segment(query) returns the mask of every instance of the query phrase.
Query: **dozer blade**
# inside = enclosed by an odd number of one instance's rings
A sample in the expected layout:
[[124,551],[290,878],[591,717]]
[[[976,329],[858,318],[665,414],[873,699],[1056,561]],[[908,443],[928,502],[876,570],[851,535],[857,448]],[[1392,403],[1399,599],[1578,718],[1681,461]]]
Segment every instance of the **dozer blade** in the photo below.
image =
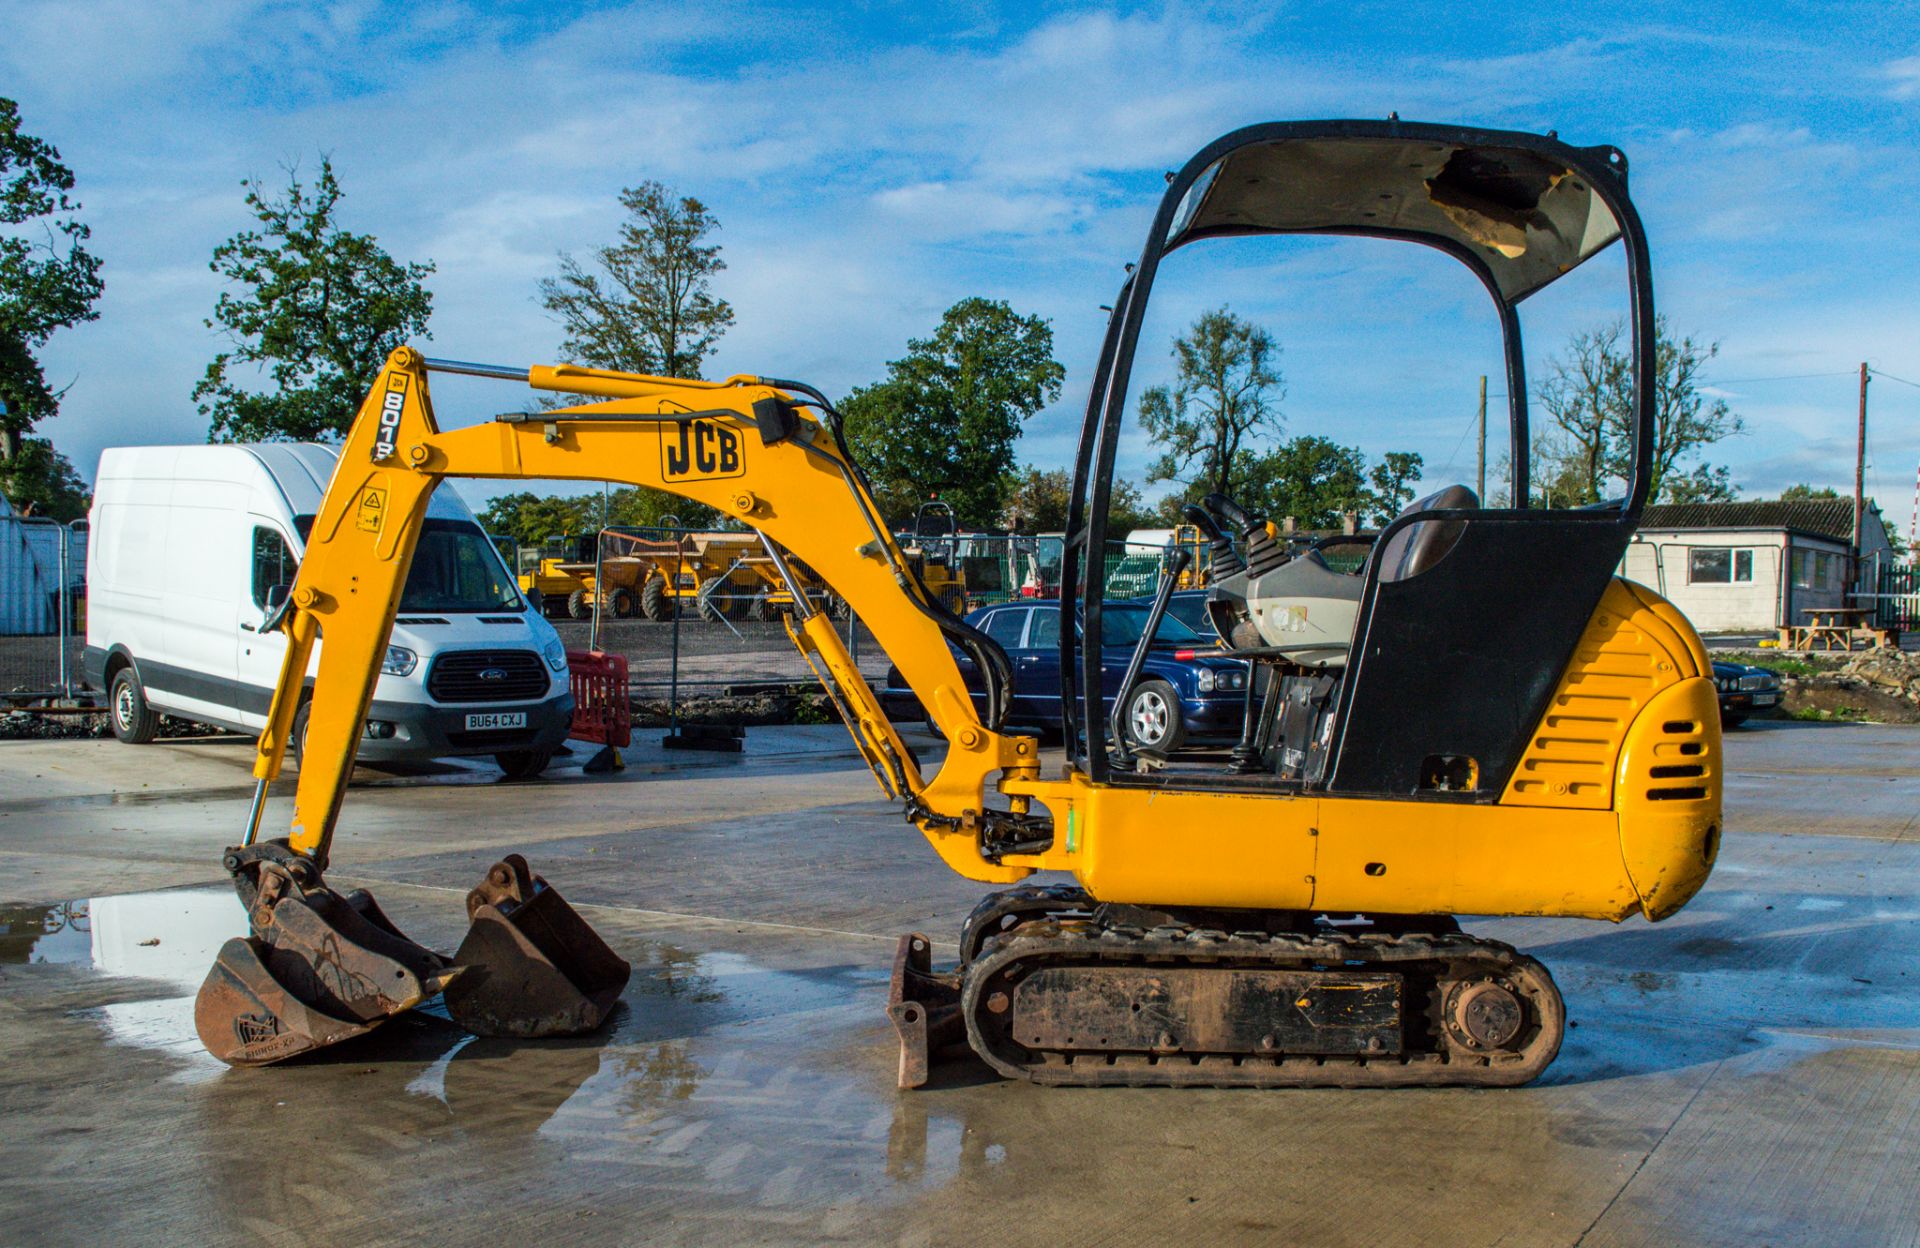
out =
[[943,1050],[965,1041],[966,1033],[961,1008],[960,973],[935,974],[931,969],[931,944],[925,935],[914,933],[900,937],[894,959],[887,1012],[896,1029],[900,1045],[897,1084],[902,1090],[923,1087],[929,1079],[930,1067]]
[[579,1034],[597,1029],[607,1018],[630,977],[630,968],[544,879],[532,873],[524,858],[514,853],[494,865],[481,885],[468,894],[469,932],[453,958],[462,972],[445,991],[445,1003],[452,1020],[469,1031],[482,1036],[534,1037]]
[[326,887],[316,866],[273,842],[228,853],[227,863],[249,915],[250,936],[227,941],[200,989],[195,1006],[196,1029],[209,1052],[234,1065],[261,1065],[281,1061],[355,1037],[440,991],[457,976],[457,969],[441,956],[404,937],[363,891],[342,895]]

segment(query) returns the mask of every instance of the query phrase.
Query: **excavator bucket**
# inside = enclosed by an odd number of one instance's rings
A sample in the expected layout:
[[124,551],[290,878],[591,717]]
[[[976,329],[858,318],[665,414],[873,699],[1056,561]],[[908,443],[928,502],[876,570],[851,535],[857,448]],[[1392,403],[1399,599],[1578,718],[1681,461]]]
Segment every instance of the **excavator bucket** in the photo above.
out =
[[445,1003],[452,1019],[466,1030],[482,1036],[534,1037],[579,1034],[597,1029],[610,1014],[630,976],[630,968],[544,879],[532,873],[524,858],[513,853],[494,865],[481,885],[467,895],[470,930],[453,959],[461,972],[445,991]]
[[196,1030],[210,1053],[233,1065],[263,1065],[282,1061],[355,1037],[444,989],[459,973],[453,963],[403,936],[365,892],[341,894],[326,886],[314,864],[271,841],[260,847],[229,851],[226,859],[249,915],[250,935],[226,941],[199,992],[195,1007]]

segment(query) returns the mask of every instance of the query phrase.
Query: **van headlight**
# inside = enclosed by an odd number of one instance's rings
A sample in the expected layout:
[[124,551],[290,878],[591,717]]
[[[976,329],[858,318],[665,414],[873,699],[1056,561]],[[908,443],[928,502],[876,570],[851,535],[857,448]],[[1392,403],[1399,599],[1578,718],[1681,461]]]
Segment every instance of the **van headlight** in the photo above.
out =
[[389,645],[381,664],[381,673],[405,677],[409,675],[417,666],[417,655],[413,650],[399,646]]
[[563,672],[567,666],[567,656],[564,643],[556,637],[546,645],[543,652],[545,660],[550,669],[555,673]]

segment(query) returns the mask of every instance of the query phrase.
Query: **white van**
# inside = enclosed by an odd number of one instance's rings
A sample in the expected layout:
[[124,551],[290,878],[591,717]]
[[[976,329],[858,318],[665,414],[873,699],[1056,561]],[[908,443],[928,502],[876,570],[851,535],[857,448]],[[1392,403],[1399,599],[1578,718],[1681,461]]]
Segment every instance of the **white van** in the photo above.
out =
[[[112,726],[120,740],[139,744],[153,738],[159,712],[238,731],[256,732],[263,726],[286,647],[284,633],[260,631],[271,587],[289,585],[336,462],[336,449],[316,444],[267,443],[107,449],[101,456],[90,517],[85,675],[91,686],[108,692]],[[434,494],[357,755],[367,761],[491,755],[510,776],[536,775],[567,737],[573,705],[564,646],[550,624],[519,594],[514,577],[452,488]],[[294,723],[296,749],[306,727],[304,705]]]

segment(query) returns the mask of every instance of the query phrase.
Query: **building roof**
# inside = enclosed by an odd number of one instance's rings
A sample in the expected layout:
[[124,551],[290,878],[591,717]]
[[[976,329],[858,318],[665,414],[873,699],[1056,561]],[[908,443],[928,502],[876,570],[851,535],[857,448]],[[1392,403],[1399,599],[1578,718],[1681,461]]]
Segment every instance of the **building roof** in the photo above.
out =
[[[1844,543],[1853,539],[1853,503],[1851,499],[1805,499],[1650,505],[1645,508],[1639,526],[1644,529],[1781,529],[1828,537]],[[1866,523],[1880,522],[1877,505],[1868,500]]]

